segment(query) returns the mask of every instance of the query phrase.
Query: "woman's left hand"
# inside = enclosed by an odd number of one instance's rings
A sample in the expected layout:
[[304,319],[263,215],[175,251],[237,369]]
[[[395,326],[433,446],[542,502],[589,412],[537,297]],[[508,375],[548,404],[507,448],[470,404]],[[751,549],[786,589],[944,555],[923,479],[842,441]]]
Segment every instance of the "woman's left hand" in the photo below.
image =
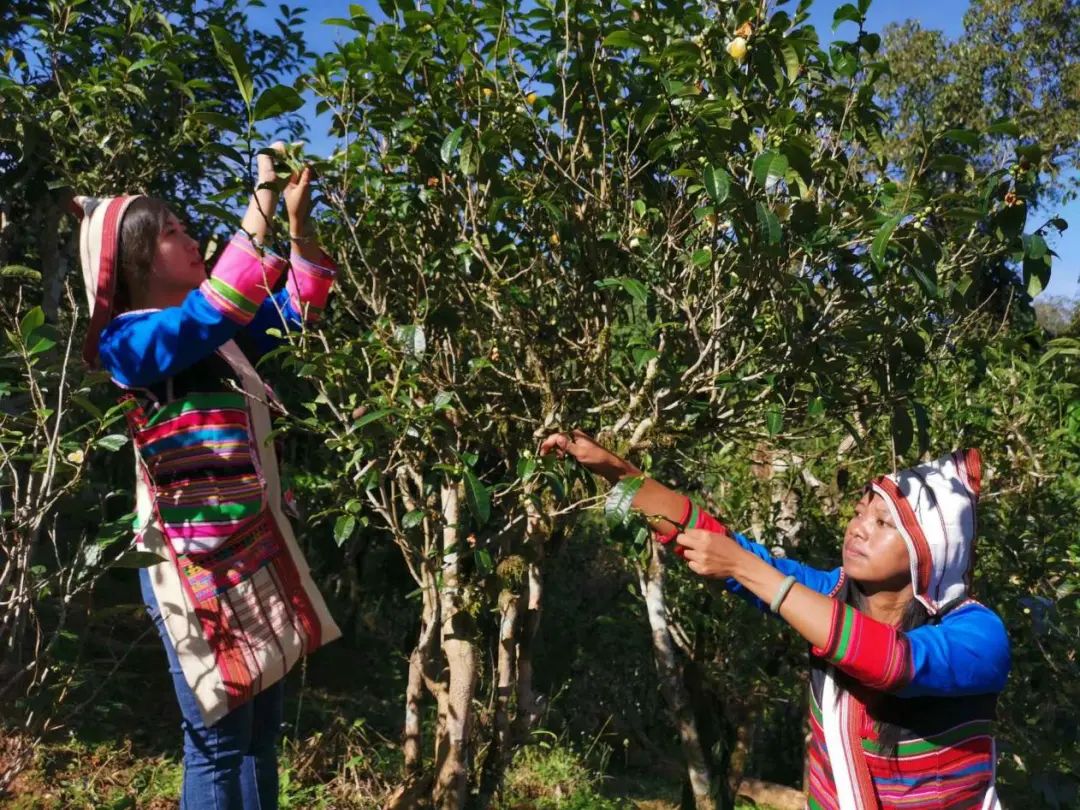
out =
[[687,529],[676,537],[679,552],[687,562],[690,569],[700,575],[712,578],[727,578],[733,576],[738,554],[743,548],[726,534],[696,529]]

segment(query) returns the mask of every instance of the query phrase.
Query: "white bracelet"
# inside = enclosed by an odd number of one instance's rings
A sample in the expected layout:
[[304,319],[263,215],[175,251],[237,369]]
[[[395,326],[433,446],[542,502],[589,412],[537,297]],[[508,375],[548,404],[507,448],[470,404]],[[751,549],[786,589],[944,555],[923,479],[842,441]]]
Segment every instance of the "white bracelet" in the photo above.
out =
[[783,581],[780,586],[770,605],[771,612],[775,614],[779,612],[781,606],[796,581],[796,577],[792,575],[788,575]]

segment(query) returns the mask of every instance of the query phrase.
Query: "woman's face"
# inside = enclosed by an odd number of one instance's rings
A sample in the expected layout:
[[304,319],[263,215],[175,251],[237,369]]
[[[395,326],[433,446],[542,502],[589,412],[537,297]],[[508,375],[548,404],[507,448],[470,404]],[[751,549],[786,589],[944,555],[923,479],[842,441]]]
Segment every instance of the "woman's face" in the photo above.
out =
[[151,284],[163,284],[174,288],[195,289],[206,279],[205,265],[197,241],[187,234],[183,224],[170,212],[167,218],[165,227],[159,235],[152,265]]
[[855,516],[850,520],[845,533],[843,549],[843,569],[848,576],[861,584],[899,590],[911,583],[910,560],[907,546],[882,498],[869,490],[857,503]]

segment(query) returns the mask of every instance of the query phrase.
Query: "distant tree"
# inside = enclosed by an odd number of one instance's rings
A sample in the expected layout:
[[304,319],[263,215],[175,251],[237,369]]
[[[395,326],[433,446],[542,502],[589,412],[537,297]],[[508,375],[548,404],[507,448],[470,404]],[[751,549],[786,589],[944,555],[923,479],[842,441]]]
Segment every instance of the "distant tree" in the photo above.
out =
[[912,20],[886,29],[884,43],[892,74],[883,78],[879,92],[890,114],[887,135],[891,153],[898,158],[918,146],[923,129],[965,127],[991,132],[996,121],[1009,121],[999,127],[999,137],[981,152],[985,161],[998,167],[1013,154],[1012,132],[1041,148],[1028,158],[1051,179],[1029,203],[1055,203],[1080,191],[1080,45],[1080,0],[973,0],[964,18],[964,32],[955,41]]
[[1034,303],[1037,320],[1040,326],[1052,335],[1059,336],[1069,333],[1080,323],[1080,300],[1063,296],[1044,296]]
[[[68,1],[18,0],[0,22],[0,159],[0,266],[16,262],[41,272],[46,318],[55,321],[63,278],[76,260],[70,228],[61,223],[70,192],[105,194],[135,191],[162,196],[177,204],[182,213],[208,212],[221,216],[228,209],[198,206],[203,198],[221,192],[229,177],[246,177],[249,155],[234,148],[248,127],[252,98],[245,99],[226,61],[221,60],[214,29],[224,33],[250,65],[253,93],[271,86],[297,70],[305,56],[299,12],[282,6],[278,30],[267,35],[250,27],[246,6],[237,0],[92,3]],[[295,118],[282,122],[295,133],[300,131],[300,121]],[[195,223],[197,232],[205,237],[209,228]]]

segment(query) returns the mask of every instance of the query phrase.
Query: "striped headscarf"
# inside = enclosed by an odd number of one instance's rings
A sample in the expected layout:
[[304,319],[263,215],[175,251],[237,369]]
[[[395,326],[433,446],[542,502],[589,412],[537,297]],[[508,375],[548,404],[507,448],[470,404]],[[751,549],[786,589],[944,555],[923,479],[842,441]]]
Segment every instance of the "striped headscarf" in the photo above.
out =
[[879,477],[871,483],[872,490],[883,498],[908,548],[915,596],[933,616],[944,606],[968,595],[974,559],[974,544],[977,529],[976,510],[981,481],[981,458],[977,449],[957,450],[939,459],[890,475]]
[[120,225],[127,208],[139,195],[102,198],[80,196],[74,199],[76,213],[81,218],[80,239],[80,253],[84,284],[90,315],[90,321],[84,343],[83,357],[90,366],[96,365],[99,335],[111,319],[118,272]]

